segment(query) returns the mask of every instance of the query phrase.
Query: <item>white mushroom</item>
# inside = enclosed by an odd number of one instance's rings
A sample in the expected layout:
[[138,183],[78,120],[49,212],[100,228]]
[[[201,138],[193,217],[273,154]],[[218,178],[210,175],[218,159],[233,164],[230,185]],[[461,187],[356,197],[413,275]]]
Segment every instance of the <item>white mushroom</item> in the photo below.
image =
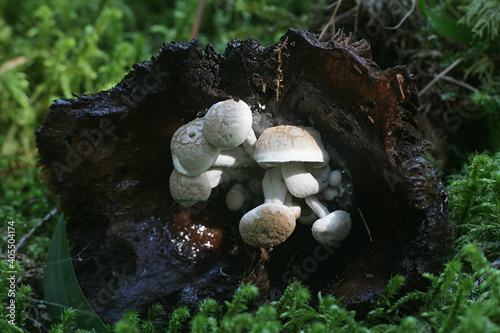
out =
[[338,195],[339,197],[339,192],[338,188],[330,186],[329,186],[321,192],[325,200],[330,201],[334,200]]
[[349,235],[351,227],[351,221],[350,214],[342,210],[337,210],[331,213],[328,210],[324,205],[320,203],[316,195],[308,197],[305,200],[309,207],[318,215],[319,219],[312,224],[312,236],[321,244],[327,246],[338,247],[343,240]]
[[295,215],[292,209],[283,204],[288,192],[281,175],[281,170],[278,168],[273,168],[266,171],[263,181],[262,180],[265,203],[260,205],[248,212],[241,218],[239,228],[240,233],[244,241],[248,244],[255,247],[271,248],[285,241],[291,234],[295,227]]
[[342,175],[341,171],[337,169],[332,171],[329,177],[329,185],[334,187],[338,187],[342,182]]
[[241,183],[235,183],[227,193],[226,196],[226,205],[229,210],[233,211],[237,211],[241,209],[242,208],[246,198],[245,193],[245,191]]
[[286,125],[267,128],[260,136],[255,145],[254,159],[263,167],[268,167],[276,165],[282,165],[282,174],[288,189],[295,197],[302,198],[316,194],[326,188],[330,176],[329,157],[328,153],[323,146],[320,133],[314,129],[309,127],[302,127]]
[[207,141],[203,134],[203,119],[198,118],[180,127],[174,134],[171,141],[171,151],[173,163],[174,166],[177,171],[187,176],[197,176],[209,169],[213,164],[217,158],[220,152],[220,149],[215,147]]
[[252,113],[250,108],[246,103],[241,100],[237,101],[230,99],[215,104],[209,109],[204,117],[204,122],[203,131],[206,138],[211,144],[221,149],[232,149],[244,143],[247,138],[252,139],[251,135],[249,136],[250,131],[252,131]]

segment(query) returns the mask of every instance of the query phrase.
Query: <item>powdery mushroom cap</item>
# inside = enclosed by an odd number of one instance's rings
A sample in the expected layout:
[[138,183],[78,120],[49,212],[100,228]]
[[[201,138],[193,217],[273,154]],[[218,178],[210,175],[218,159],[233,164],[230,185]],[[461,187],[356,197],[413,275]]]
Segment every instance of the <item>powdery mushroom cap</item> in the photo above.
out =
[[171,174],[169,183],[170,185],[170,192],[174,200],[186,207],[194,205],[195,203],[208,200],[212,188],[206,172],[194,177],[189,177],[182,174],[174,169]]
[[229,149],[234,148],[244,143],[248,136],[252,128],[252,113],[250,108],[246,103],[241,100],[237,101],[230,99],[215,104],[210,108],[204,117],[203,131],[206,138],[212,145],[221,149]]
[[174,168],[179,172],[188,176],[197,176],[209,169],[213,164],[217,158],[221,150],[208,142],[203,134],[203,118],[198,118],[180,127],[174,134],[171,141],[171,151]]
[[349,235],[351,228],[351,221],[350,214],[342,210],[337,210],[314,222],[311,229],[313,237],[321,244],[327,246],[338,247],[343,240]]
[[267,128],[258,138],[255,146],[254,159],[263,167],[270,167],[280,163],[291,162],[306,162],[311,163],[311,166],[318,167],[326,165],[329,161],[329,156],[322,143],[320,133],[311,127],[303,127],[288,125],[283,125]]
[[285,205],[273,203],[264,203],[248,212],[240,219],[239,229],[241,236],[246,243],[254,247],[265,248],[271,248],[285,241],[292,233],[296,225],[294,212]]

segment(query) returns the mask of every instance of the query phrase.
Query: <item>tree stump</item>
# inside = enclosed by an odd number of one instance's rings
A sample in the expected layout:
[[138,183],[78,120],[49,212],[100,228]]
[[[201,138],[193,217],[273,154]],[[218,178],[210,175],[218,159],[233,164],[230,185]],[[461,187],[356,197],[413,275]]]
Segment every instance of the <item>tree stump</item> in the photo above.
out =
[[[425,155],[426,144],[414,119],[418,106],[416,86],[412,75],[402,66],[381,70],[371,59],[370,46],[364,41],[353,41],[341,31],[331,41],[321,42],[315,34],[291,29],[275,44],[264,48],[256,39],[230,40],[223,55],[217,54],[209,44],[202,49],[197,41],[164,43],[159,53],[149,61],[134,65],[133,69],[115,88],[89,95],[55,101],[37,134],[42,180],[59,198],[59,209],[68,213],[67,230],[72,252],[79,259],[73,262],[83,293],[104,321],[115,322],[127,308],[143,312],[154,302],[160,302],[168,310],[181,304],[193,306],[208,296],[223,301],[230,298],[240,282],[253,282],[260,287],[259,302],[276,300],[292,279],[299,279],[314,292],[319,291],[343,298],[343,304],[361,314],[370,310],[391,276],[399,274],[406,278],[405,291],[421,288],[426,284],[420,274],[440,270],[445,248],[452,240],[452,225],[448,219],[447,193],[438,173]],[[233,212],[224,207],[224,197],[229,188],[220,185],[207,202],[183,209],[172,198],[169,191],[169,176],[173,169],[169,141],[177,128],[206,112],[212,104],[230,98],[241,99],[250,105],[255,116],[263,116],[273,125],[289,124],[315,127],[321,134],[324,145],[350,172],[353,194],[347,208],[352,218],[352,232],[341,247],[334,250],[320,246],[311,236],[309,227],[298,225],[290,238],[266,254],[243,243],[238,232],[238,223],[244,211]]]

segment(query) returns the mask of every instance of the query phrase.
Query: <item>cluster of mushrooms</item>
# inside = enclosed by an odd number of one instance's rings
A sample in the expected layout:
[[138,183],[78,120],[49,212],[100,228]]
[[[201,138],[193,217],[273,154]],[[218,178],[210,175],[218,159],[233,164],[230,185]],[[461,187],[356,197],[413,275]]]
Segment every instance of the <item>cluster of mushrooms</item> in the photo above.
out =
[[[261,185],[264,198],[264,202],[243,215],[239,224],[239,229],[242,239],[251,246],[263,248],[271,248],[285,241],[295,229],[296,220],[304,224],[312,224],[312,235],[323,246],[337,247],[348,235],[351,228],[350,214],[343,210],[337,210],[330,212],[324,203],[343,195],[345,189],[342,185],[342,171],[338,169],[332,171],[329,165],[330,156],[323,146],[320,133],[311,127],[306,127],[287,125],[268,127],[257,138],[252,126],[253,122],[252,111],[244,101],[230,99],[214,104],[203,118],[198,118],[180,127],[173,136],[171,142],[171,150],[174,169],[170,178],[170,191],[174,200],[186,207],[208,200],[214,187],[237,177],[233,170],[257,166],[265,170]],[[235,211],[241,209],[245,199],[241,184],[237,182],[227,194],[226,203],[228,208]],[[308,214],[302,214],[303,208],[294,202],[294,198],[303,199],[312,212]]]

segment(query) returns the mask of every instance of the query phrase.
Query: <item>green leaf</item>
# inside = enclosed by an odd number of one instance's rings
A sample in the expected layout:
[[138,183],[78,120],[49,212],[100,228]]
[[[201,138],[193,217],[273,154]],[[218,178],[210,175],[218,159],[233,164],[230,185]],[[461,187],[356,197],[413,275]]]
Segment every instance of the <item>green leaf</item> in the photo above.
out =
[[469,27],[465,24],[459,23],[455,20],[447,16],[442,13],[432,11],[432,9],[428,11],[424,0],[418,0],[419,7],[421,11],[431,25],[436,31],[439,34],[444,37],[459,43],[465,44],[469,44],[472,40],[473,36],[472,32]]
[[61,215],[56,226],[48,252],[44,273],[44,282],[43,280],[45,298],[50,314],[54,317],[59,317],[64,309],[72,308],[76,311],[77,315],[76,323],[79,328],[88,329],[94,329],[98,332],[108,333],[108,331],[104,324],[94,311],[83,294],[76,278],[71,260],[65,228],[64,219],[63,215]]

